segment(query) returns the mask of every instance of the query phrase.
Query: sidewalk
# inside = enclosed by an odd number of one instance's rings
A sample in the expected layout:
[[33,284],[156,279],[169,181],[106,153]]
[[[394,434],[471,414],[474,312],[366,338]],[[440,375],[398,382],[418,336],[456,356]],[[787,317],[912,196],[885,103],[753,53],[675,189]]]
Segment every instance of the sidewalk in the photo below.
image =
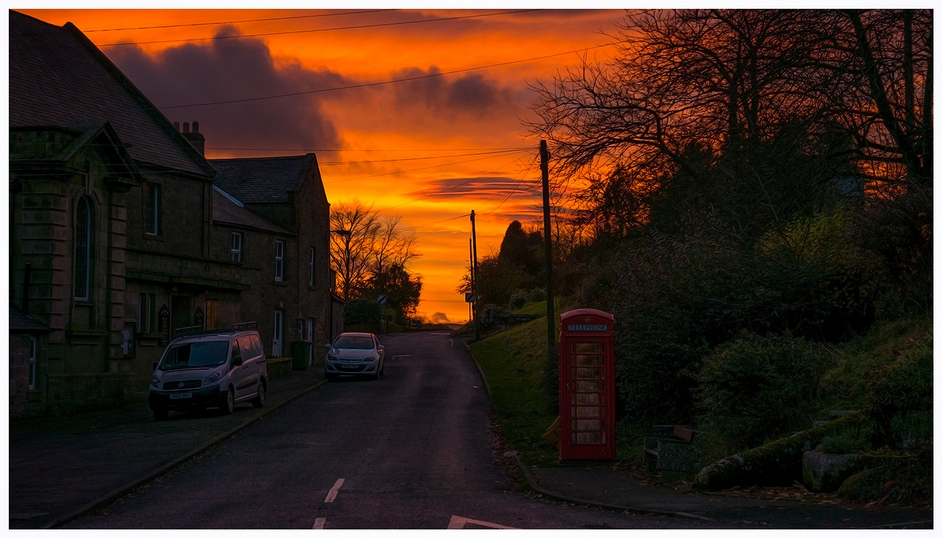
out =
[[110,502],[171,469],[237,432],[280,406],[313,389],[323,382],[322,369],[314,368],[303,371],[294,371],[288,376],[270,381],[265,407],[255,408],[247,403],[237,404],[234,415],[220,416],[211,409],[206,413],[171,414],[167,421],[156,421],[146,402],[113,409],[63,417],[48,417],[11,422],[9,432],[9,525],[11,529],[53,528]]
[[[18,421],[10,424],[9,457],[10,529],[54,528],[107,504],[205,450],[273,410],[324,383],[320,369],[314,368],[271,381],[265,408],[256,409],[247,404],[240,404],[232,416],[197,414],[172,415],[167,421],[156,421],[145,403],[75,416]],[[601,462],[542,468],[520,466],[532,490],[543,496],[577,504],[640,513],[699,519],[708,527],[753,525],[757,528],[932,528],[932,510],[907,507],[865,506],[848,503],[771,500],[719,494],[683,493],[669,487],[642,483],[626,472]]]
[[669,486],[643,483],[625,471],[603,463],[562,465],[549,468],[530,468],[520,465],[532,489],[545,496],[580,505],[589,505],[629,512],[654,514],[702,520],[707,528],[713,528],[717,525],[764,529],[821,529],[932,528],[932,510],[912,507],[868,506],[836,500],[779,500],[726,493],[681,492]]

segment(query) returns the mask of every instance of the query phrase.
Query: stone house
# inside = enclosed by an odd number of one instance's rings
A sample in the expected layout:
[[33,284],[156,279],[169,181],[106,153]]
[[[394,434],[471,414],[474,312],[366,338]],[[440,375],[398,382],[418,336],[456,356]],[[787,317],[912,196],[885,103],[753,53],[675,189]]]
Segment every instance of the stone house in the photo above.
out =
[[[11,415],[68,412],[145,398],[152,369],[175,328],[196,325],[213,328],[248,320],[259,320],[262,340],[273,341],[270,309],[262,320],[257,298],[283,302],[293,315],[301,304],[331,304],[328,285],[307,288],[304,297],[289,296],[304,268],[294,267],[303,259],[284,256],[281,283],[265,275],[274,264],[252,259],[233,260],[233,233],[241,229],[253,244],[311,245],[326,254],[328,226],[315,230],[323,215],[299,216],[304,226],[251,213],[214,188],[215,169],[202,155],[203,140],[196,124],[181,131],[168,121],[86,37],[70,23],[60,28],[10,10],[10,151],[9,162]],[[327,321],[316,307],[311,314],[316,324]],[[283,350],[296,336],[287,332],[281,338]],[[315,211],[327,212],[325,195]],[[31,354],[24,346],[34,343],[40,348]],[[320,326],[310,331],[313,336],[328,329]],[[315,163],[310,176],[320,182]]]
[[272,355],[287,355],[297,353],[297,349],[289,349],[286,342],[294,335],[296,341],[309,343],[314,352],[308,352],[307,364],[321,358],[323,345],[332,339],[333,274],[329,266],[329,205],[314,153],[301,156],[210,160],[217,173],[214,183],[227,200],[288,232],[284,234],[253,234],[235,219],[230,218],[225,223],[232,236],[232,255],[236,257],[234,245],[241,244],[243,264],[258,271],[258,279],[266,285],[254,287],[243,295],[243,314],[257,320],[273,338],[265,343]]

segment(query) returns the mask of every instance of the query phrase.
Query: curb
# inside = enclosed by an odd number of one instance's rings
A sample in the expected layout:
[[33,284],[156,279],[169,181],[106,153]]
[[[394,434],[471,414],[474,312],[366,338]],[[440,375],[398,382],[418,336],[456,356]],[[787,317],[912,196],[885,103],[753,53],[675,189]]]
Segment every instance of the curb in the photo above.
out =
[[325,379],[320,381],[290,397],[277,405],[266,406],[261,412],[237,426],[211,439],[198,448],[119,488],[96,499],[83,507],[43,525],[40,529],[53,529],[79,518],[101,507],[106,506],[138,487],[153,480],[157,477],[181,465],[187,461],[204,452],[216,444],[235,434],[271,412],[318,388],[327,382]]
[[625,512],[647,513],[678,517],[683,517],[696,519],[704,521],[716,521],[715,519],[686,512],[670,511],[665,511],[647,508],[633,508],[624,506],[614,505],[572,497],[564,494],[548,490],[539,485],[537,480],[519,458],[518,454],[514,451],[514,457],[521,471],[524,475],[530,488],[534,491],[544,496],[569,503]]
[[[526,479],[528,487],[535,492],[547,497],[565,502],[611,510],[636,512],[641,513],[650,513],[670,516],[691,518],[706,521],[716,521],[715,519],[685,512],[669,511],[663,511],[645,508],[646,509],[633,508],[608,504],[597,501],[591,501],[577,498],[543,488],[527,467],[520,459],[518,453],[514,450],[513,455],[519,469]],[[470,351],[470,345],[467,339],[462,339],[481,377],[490,401],[492,395],[486,376],[478,362]]]

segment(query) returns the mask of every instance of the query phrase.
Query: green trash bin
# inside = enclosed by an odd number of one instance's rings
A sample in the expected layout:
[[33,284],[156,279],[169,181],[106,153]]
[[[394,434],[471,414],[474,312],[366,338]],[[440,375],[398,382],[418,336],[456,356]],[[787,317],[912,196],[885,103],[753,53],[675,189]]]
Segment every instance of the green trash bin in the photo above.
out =
[[296,370],[304,370],[308,369],[311,350],[311,343],[303,341],[296,341],[292,343],[293,369]]

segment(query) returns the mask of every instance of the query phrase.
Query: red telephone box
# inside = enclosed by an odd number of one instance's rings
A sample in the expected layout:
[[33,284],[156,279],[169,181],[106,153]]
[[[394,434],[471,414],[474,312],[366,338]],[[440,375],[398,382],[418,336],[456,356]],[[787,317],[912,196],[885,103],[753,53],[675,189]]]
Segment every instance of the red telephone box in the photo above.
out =
[[560,460],[602,460],[615,459],[615,376],[613,315],[599,310],[591,309],[578,309],[561,314],[559,361]]

